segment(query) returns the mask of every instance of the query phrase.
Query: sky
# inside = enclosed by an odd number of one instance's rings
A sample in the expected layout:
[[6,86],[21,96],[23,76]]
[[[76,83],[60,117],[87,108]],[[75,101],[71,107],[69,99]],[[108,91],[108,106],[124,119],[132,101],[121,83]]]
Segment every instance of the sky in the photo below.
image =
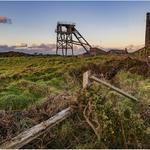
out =
[[141,2],[139,1],[73,1],[37,1],[22,1],[8,2],[0,1],[0,16],[4,16],[9,18],[12,20],[12,24],[0,23],[0,45],[14,45],[22,43],[25,43],[29,45],[45,43],[46,44],[52,44],[56,43],[56,33],[54,32],[56,28],[57,21],[61,21],[70,22],[76,23],[76,28],[91,45],[97,45],[101,47],[125,47],[129,45],[140,45],[144,44],[145,32],[145,28],[146,12],[150,11],[150,1]]

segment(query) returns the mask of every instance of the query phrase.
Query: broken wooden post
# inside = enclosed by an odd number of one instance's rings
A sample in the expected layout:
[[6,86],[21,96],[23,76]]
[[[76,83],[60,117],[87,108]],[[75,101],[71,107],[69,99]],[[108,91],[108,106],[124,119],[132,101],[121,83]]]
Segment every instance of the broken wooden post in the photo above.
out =
[[88,72],[87,70],[84,74],[83,72],[83,89],[85,89],[90,85],[90,81],[89,78],[91,74],[91,73],[90,69]]
[[138,99],[131,95],[126,92],[125,92],[122,90],[104,81],[99,79],[94,76],[90,76],[89,79],[97,82],[103,84],[103,85],[112,89],[118,93],[134,101],[138,102]]
[[41,123],[34,126],[21,133],[17,136],[5,142],[1,145],[0,144],[0,149],[17,149],[22,147],[35,139],[39,136],[46,132],[48,130],[52,127],[65,119],[70,115],[72,111],[71,107],[69,107],[65,109],[58,113],[54,116],[45,121],[41,122]]

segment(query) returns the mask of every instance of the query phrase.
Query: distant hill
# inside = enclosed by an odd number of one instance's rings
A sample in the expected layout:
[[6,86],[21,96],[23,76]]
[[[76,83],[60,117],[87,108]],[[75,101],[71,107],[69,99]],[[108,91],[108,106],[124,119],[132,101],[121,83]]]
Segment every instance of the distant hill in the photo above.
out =
[[13,57],[26,56],[33,56],[30,54],[25,53],[21,52],[18,52],[11,51],[7,52],[0,52],[0,57]]
[[131,53],[136,54],[137,54],[144,51],[145,49],[145,47],[143,47],[139,49]]
[[[95,48],[91,48],[91,50],[87,53],[79,54],[74,56],[87,56],[91,55],[92,56],[96,55],[100,55],[115,54],[127,54],[128,52],[124,50],[118,49],[111,49],[108,51],[102,50],[104,49]],[[14,57],[29,56],[56,56],[56,54],[50,54],[36,53],[32,54],[21,52],[10,51],[8,52],[0,52],[0,57]],[[60,56],[62,55],[57,55]],[[135,51],[134,53],[136,53]]]

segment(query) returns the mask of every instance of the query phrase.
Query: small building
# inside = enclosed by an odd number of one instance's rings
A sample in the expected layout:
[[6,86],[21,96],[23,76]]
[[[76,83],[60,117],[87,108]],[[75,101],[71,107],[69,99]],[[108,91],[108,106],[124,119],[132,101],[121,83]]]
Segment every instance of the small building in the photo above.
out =
[[117,49],[112,49],[108,51],[108,54],[127,54],[127,52],[128,54],[127,49],[123,50]]

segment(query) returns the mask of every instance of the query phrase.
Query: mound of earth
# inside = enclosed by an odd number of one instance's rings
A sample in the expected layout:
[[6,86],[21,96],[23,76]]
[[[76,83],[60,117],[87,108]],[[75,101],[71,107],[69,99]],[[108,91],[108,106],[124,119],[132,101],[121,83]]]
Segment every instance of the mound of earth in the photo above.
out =
[[96,64],[92,64],[92,63],[88,65],[83,67],[83,70],[91,70],[92,72],[93,73],[97,75],[98,76],[102,76],[102,75],[109,80],[113,78],[117,73],[118,72],[122,70],[131,72],[132,73],[133,73],[144,76],[145,77],[150,77],[150,68],[148,64],[147,63],[147,62],[135,59],[133,59],[129,57],[128,57],[124,59],[123,59],[107,61],[107,62],[101,65]]

